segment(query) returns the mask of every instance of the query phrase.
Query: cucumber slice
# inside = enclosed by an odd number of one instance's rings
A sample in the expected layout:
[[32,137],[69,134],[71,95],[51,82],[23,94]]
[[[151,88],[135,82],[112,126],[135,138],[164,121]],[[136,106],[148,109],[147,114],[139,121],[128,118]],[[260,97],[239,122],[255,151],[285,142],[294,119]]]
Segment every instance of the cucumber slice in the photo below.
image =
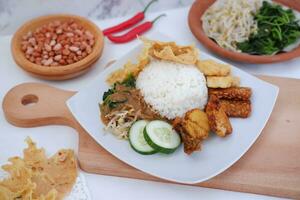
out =
[[149,122],[144,130],[144,135],[145,139],[150,146],[158,151],[162,153],[168,154],[174,152],[180,144],[181,143],[181,139],[179,135],[173,128],[171,125],[164,121],[158,120],[157,120]]
[[148,155],[156,153],[157,151],[155,150],[150,146],[148,144],[145,140],[143,133],[143,131],[146,126],[149,122],[145,120],[140,120],[136,122],[135,122],[130,129],[129,134],[129,141],[132,148],[137,152],[144,155]]

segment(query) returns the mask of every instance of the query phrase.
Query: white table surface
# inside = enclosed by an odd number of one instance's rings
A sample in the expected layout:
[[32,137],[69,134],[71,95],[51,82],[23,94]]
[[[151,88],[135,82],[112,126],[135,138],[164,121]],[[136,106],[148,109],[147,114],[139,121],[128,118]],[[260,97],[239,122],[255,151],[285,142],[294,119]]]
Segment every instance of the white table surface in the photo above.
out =
[[[278,199],[273,197],[212,189],[154,182],[107,176],[84,173],[93,199],[127,199],[136,200],[141,199],[145,200],[149,199],[170,199],[174,200],[185,199],[266,199]],[[21,155],[22,150],[25,146],[24,139],[29,136],[41,146],[45,148],[50,156],[60,148],[71,148],[77,151],[78,147],[78,138],[77,134],[73,129],[62,126],[51,126],[32,128],[20,128],[12,126],[5,119],[1,108],[0,115],[0,164],[4,164],[9,156]],[[13,61],[10,51],[10,44],[11,36],[0,37],[0,95],[1,103],[4,96],[9,89],[18,84],[26,82],[42,82],[65,89],[72,90],[77,90],[91,80],[100,73],[105,63],[113,59],[120,57],[136,44],[136,41],[123,45],[115,45],[106,40],[103,54],[100,60],[96,63],[94,68],[85,75],[75,79],[66,81],[58,82],[43,81],[30,76],[20,69]],[[205,50],[195,39],[189,30],[187,23],[187,18],[188,8],[167,11],[167,18],[161,19],[147,35],[151,36],[156,30],[169,36],[179,43],[184,44],[195,43],[201,50]],[[235,63],[234,64],[242,69],[252,73],[287,77],[300,78],[300,57],[295,60],[283,63],[264,65],[254,65]],[[104,28],[123,20],[123,18],[101,21],[95,21],[99,26]],[[149,19],[153,19],[158,13],[149,14]]]

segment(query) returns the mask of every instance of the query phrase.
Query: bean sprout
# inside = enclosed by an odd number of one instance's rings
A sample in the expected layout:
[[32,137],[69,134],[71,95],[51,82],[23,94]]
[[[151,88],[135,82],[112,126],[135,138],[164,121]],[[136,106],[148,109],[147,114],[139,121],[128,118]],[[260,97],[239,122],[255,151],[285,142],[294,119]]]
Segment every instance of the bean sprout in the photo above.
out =
[[236,44],[248,40],[249,36],[257,31],[257,24],[254,19],[254,15],[259,9],[262,5],[262,0],[218,0],[209,8],[207,10],[202,17],[203,27],[205,34],[216,41],[218,45],[226,49],[233,51],[240,52]]
[[109,131],[120,139],[128,139],[128,136],[129,130],[133,123],[137,120],[138,114],[131,105],[126,105],[120,110],[119,110],[112,112],[105,116],[105,118],[110,119],[110,120],[105,128],[105,130]]

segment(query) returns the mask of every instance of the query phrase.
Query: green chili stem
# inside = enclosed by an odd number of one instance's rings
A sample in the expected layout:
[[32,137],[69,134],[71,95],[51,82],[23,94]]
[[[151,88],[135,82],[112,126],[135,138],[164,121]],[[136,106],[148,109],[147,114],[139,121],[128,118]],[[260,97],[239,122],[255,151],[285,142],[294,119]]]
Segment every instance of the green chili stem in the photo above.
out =
[[149,2],[144,9],[143,12],[144,13],[147,11],[150,6],[151,5],[155,2],[159,0],[153,0]]
[[152,23],[154,23],[160,18],[164,16],[166,16],[166,14],[162,14],[160,15],[153,20]]

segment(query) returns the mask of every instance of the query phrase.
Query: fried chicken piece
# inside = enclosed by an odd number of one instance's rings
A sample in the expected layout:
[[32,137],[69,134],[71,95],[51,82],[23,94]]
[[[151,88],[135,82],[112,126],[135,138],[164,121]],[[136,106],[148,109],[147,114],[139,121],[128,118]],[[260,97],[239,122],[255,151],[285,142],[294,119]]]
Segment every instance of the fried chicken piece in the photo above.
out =
[[185,153],[190,154],[193,152],[201,149],[201,141],[207,138],[210,130],[208,120],[206,113],[202,111],[199,109],[195,109],[188,111],[185,115],[183,119],[179,118],[175,118],[173,122],[173,126],[175,130],[179,132],[183,141]]
[[227,100],[221,99],[220,101],[221,107],[225,112],[228,117],[233,117],[246,118],[250,116],[251,112],[251,102],[248,100],[244,101],[232,100]]
[[215,132],[218,136],[223,137],[227,135],[232,133],[232,127],[228,117],[227,116],[224,110],[222,109],[220,101],[217,96],[213,95],[211,95],[209,99],[208,103],[206,107],[206,113],[208,117],[208,119],[209,125],[211,130]]
[[207,86],[210,88],[225,88],[234,87],[238,87],[240,83],[240,79],[238,77],[232,76],[228,75],[230,76],[207,76]]
[[252,92],[251,88],[247,87],[231,87],[229,88],[209,88],[208,93],[209,91],[209,95],[215,95],[220,99],[238,100],[242,100],[245,101],[250,99],[252,94]]
[[206,76],[226,76],[230,74],[231,68],[230,66],[226,64],[222,64],[214,61],[215,60],[198,60],[196,64],[197,68]]

